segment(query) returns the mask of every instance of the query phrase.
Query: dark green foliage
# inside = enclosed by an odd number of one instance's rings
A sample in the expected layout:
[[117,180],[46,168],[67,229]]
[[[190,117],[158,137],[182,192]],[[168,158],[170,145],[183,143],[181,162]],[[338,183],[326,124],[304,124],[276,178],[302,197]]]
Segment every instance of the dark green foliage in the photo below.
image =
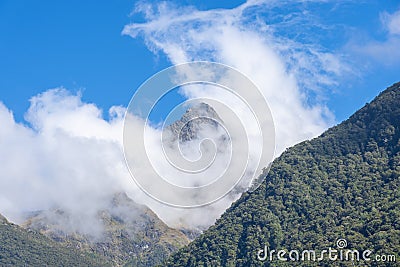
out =
[[[351,266],[399,266],[400,260],[400,82],[380,94],[376,99],[339,125],[330,129],[317,138],[297,145],[283,153],[273,164],[263,184],[254,193],[245,193],[210,229],[189,245],[170,257],[165,265],[170,266]],[[266,246],[272,249],[300,250],[311,249],[318,251],[329,247],[336,248],[336,241],[340,238],[345,238],[348,243],[347,248],[361,250],[372,249],[374,254],[392,254],[396,256],[397,263],[355,262],[296,262],[268,261],[257,261],[257,252]]]
[[0,266],[111,266],[102,258],[89,253],[84,253],[61,245],[34,231],[29,231],[22,228],[7,221],[4,217],[0,216]]

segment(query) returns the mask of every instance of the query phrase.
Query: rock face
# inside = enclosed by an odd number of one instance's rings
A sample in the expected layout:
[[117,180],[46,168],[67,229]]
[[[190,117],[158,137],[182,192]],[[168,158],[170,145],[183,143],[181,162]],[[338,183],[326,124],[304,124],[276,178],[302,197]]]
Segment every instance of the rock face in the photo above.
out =
[[218,128],[218,122],[222,121],[214,109],[209,105],[205,103],[197,103],[197,104],[189,108],[182,117],[181,119],[168,126],[167,129],[171,131],[173,137],[178,138],[180,142],[186,142],[194,139],[198,137],[198,134],[202,127]]
[[60,210],[54,210],[38,212],[30,217],[24,224],[24,228],[37,231],[58,242],[68,247],[79,251],[88,252],[92,252],[106,259],[115,266],[120,266],[129,263],[134,266],[153,266],[161,262],[171,253],[184,245],[188,244],[189,240],[182,232],[170,228],[159,219],[150,209],[145,206],[137,204],[124,193],[117,193],[113,197],[108,208],[98,213],[98,219],[103,227],[98,236],[81,233],[77,231],[66,231],[66,226],[70,221],[68,212]]

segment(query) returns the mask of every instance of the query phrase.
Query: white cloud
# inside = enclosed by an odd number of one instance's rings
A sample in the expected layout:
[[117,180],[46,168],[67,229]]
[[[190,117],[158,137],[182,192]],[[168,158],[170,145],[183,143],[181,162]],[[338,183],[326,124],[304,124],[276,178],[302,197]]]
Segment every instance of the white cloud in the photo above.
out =
[[[211,207],[196,210],[178,209],[163,205],[144,194],[135,184],[126,167],[122,149],[123,116],[126,108],[113,107],[108,111],[112,114],[108,121],[103,118],[101,110],[93,104],[82,102],[80,94],[75,95],[63,88],[55,88],[31,98],[31,105],[25,116],[26,123],[16,123],[11,112],[0,101],[0,159],[2,166],[0,173],[0,213],[16,223],[22,222],[24,213],[55,208],[66,211],[70,216],[68,221],[64,219],[59,227],[65,231],[77,231],[95,236],[101,233],[102,226],[99,222],[97,212],[108,207],[110,198],[117,192],[125,192],[137,202],[149,206],[167,223],[172,226],[189,227],[205,227],[210,225],[215,219],[234,200],[229,197]],[[150,150],[161,156],[159,139],[150,139],[148,146]],[[143,158],[137,156],[137,168],[143,168]],[[165,175],[174,178],[173,174],[166,169],[160,169]],[[149,128],[153,135],[158,134],[158,130]],[[206,211],[210,216],[203,216]],[[139,124],[144,123],[138,119]]]
[[[241,71],[257,84],[270,106],[274,119],[276,131],[277,155],[289,147],[303,140],[317,136],[334,123],[333,115],[321,100],[323,96],[322,87],[336,86],[336,78],[351,70],[341,56],[328,51],[314,42],[302,42],[290,37],[297,31],[301,31],[305,24],[309,26],[316,23],[308,13],[301,10],[297,13],[286,16],[273,12],[274,8],[283,6],[289,3],[282,1],[249,1],[233,9],[223,9],[200,11],[192,7],[178,7],[166,2],[153,5],[138,4],[135,12],[141,12],[145,18],[145,23],[132,23],[124,27],[123,33],[134,38],[143,37],[149,49],[155,53],[164,53],[173,64],[197,60],[214,61],[232,66]],[[230,198],[202,209],[192,210],[182,210],[171,208],[161,208],[150,204],[166,221],[177,219],[190,225],[209,225],[227,208],[236,196],[230,196]],[[235,99],[208,88],[190,87],[180,91],[188,98],[208,98],[223,102],[239,114],[243,108]],[[261,19],[268,18],[268,22]],[[206,219],[203,214],[208,214]]]
[[392,35],[400,35],[400,10],[398,10],[392,14],[390,14],[386,12],[381,13],[381,17],[382,23],[388,31],[389,34]]
[[354,42],[348,46],[352,49],[355,53],[364,57],[367,56],[367,59],[371,59],[384,65],[398,65],[400,61],[400,10],[398,10],[391,14],[387,12],[380,13],[381,22],[386,34],[383,40],[379,40],[371,39],[367,41],[359,42]]
[[[31,98],[31,105],[25,117],[27,122],[30,126],[15,122],[12,113],[0,102],[0,159],[2,166],[0,173],[0,211],[13,221],[19,221],[23,212],[47,209],[56,207],[66,210],[77,216],[85,216],[95,219],[96,212],[104,207],[106,199],[116,192],[121,191],[132,182],[124,164],[120,140],[122,136],[123,109],[119,107],[114,107],[109,110],[114,114],[111,120],[107,121],[102,118],[101,110],[94,105],[81,102],[80,95],[73,95],[63,88],[53,89]],[[87,220],[88,226],[95,221]]]
[[82,103],[80,92],[76,95],[72,95],[66,90],[62,88],[58,88],[38,95],[31,98],[31,104],[25,118],[32,126],[32,128],[38,132],[52,135],[56,131],[63,131],[69,135],[77,137],[95,138],[99,140],[107,140],[121,143],[122,137],[121,133],[122,121],[125,110],[123,107],[114,106],[110,108],[109,113],[110,117],[110,121],[105,121],[102,116],[102,111],[93,104]]
[[[284,23],[266,23],[257,15],[269,11],[274,7],[283,5],[276,1],[266,3],[262,1],[250,1],[236,8],[228,10],[221,9],[215,10],[199,11],[193,8],[182,8],[171,6],[166,2],[156,5],[139,5],[137,11],[145,10],[144,15],[147,21],[143,23],[133,23],[125,26],[123,33],[134,37],[143,36],[150,50],[164,52],[174,64],[195,60],[208,60],[220,62],[233,66],[249,76],[260,88],[268,102],[274,116],[277,133],[277,149],[278,155],[286,148],[302,140],[317,136],[334,122],[333,116],[327,107],[321,102],[320,87],[335,85],[335,77],[349,70],[340,57],[323,49],[314,43],[301,43],[283,35],[278,34],[280,27],[286,27],[285,31],[293,24],[293,30],[299,30],[298,22],[307,20],[307,13],[302,13],[290,18],[284,18]],[[268,14],[271,22],[277,14]],[[310,91],[314,93],[318,97],[311,97]],[[187,96],[196,94],[187,92]]]

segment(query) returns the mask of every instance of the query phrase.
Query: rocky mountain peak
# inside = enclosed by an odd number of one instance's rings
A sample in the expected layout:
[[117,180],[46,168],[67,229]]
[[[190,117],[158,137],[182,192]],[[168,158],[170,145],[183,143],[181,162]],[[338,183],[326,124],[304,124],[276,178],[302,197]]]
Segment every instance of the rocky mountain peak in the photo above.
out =
[[187,109],[187,110],[183,116],[182,115],[181,121],[186,122],[190,120],[191,119],[198,117],[207,117],[220,120],[220,119],[218,115],[212,106],[203,102],[200,102]]
[[167,129],[172,131],[174,137],[178,137],[181,142],[184,142],[192,140],[198,137],[199,131],[206,126],[211,127],[216,129],[218,126],[218,122],[222,122],[221,118],[218,115],[214,108],[209,105],[205,103],[201,102],[202,103],[197,103],[186,110],[181,119],[168,126]]

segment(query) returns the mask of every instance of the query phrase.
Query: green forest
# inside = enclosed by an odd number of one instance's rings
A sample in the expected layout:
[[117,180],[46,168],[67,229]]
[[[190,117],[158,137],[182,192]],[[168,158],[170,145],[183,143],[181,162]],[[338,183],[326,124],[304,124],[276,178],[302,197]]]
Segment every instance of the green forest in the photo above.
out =
[[[328,130],[319,137],[309,141],[305,141],[287,150],[274,162],[262,185],[252,193],[246,193],[225,212],[216,224],[188,246],[175,253],[163,266],[399,266],[394,262],[381,262],[376,261],[375,255],[393,256],[399,262],[400,256],[400,82],[387,89],[344,122]],[[370,261],[333,261],[326,257],[319,261],[280,261],[275,258],[262,261],[257,258],[257,254],[260,249],[311,250],[319,252],[330,247],[336,248],[338,239],[345,239],[347,243],[346,249],[362,251],[371,250]]]
[[64,246],[50,239],[35,231],[29,231],[9,222],[4,217],[0,216],[0,266],[110,266],[104,259],[99,256],[94,254],[81,252],[78,250]]

